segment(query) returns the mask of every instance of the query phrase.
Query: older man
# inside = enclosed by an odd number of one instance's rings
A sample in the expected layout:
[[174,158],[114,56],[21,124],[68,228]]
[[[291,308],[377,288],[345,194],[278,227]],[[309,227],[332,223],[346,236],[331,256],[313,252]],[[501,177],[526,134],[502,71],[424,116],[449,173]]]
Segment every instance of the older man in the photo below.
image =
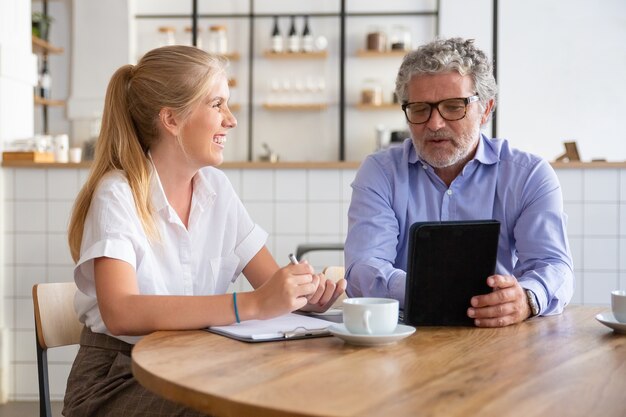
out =
[[488,122],[496,104],[497,88],[489,58],[470,40],[454,38],[436,40],[417,49],[405,57],[397,75],[396,88],[412,136],[399,147],[394,147],[367,157],[356,175],[349,213],[349,226],[345,250],[349,296],[384,296],[404,301],[409,226],[416,221],[495,219],[501,222],[496,274],[484,279],[493,290],[490,294],[477,295],[468,300],[468,314],[479,327],[499,327],[517,323],[535,315],[559,314],[570,300],[573,292],[573,267],[566,234],[566,216],[563,212],[561,189],[554,171],[546,161],[536,156],[512,148],[506,140],[488,138],[480,132],[481,126]]

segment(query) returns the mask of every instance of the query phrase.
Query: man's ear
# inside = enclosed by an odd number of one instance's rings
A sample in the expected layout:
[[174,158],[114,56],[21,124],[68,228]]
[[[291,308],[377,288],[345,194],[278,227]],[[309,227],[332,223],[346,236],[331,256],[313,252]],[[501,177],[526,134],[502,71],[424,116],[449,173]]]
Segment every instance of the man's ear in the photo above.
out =
[[494,99],[490,99],[487,103],[481,119],[481,126],[485,124],[489,121],[494,104]]
[[180,128],[179,124],[172,109],[165,107],[159,113],[159,117],[162,127],[168,132],[174,136],[178,136]]

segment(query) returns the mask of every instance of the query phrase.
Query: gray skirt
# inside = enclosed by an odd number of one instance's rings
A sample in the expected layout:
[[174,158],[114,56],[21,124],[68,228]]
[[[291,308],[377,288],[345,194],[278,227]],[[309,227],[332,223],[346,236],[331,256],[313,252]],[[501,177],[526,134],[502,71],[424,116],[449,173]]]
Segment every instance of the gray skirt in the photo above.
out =
[[136,381],[131,370],[131,345],[108,335],[94,333],[85,327],[81,335],[80,346],[68,379],[62,415],[69,417],[106,416],[148,416],[152,417],[163,416],[197,417],[205,415],[165,399],[147,390]]

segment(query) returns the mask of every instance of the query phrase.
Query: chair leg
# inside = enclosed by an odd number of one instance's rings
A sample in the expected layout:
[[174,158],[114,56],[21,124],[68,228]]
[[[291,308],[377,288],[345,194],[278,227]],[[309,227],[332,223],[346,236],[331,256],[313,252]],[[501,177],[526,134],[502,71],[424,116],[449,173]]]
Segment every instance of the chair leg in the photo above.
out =
[[42,349],[38,342],[36,342],[36,349],[38,369],[39,392],[40,408],[40,417],[51,417],[51,409],[48,376],[47,349]]

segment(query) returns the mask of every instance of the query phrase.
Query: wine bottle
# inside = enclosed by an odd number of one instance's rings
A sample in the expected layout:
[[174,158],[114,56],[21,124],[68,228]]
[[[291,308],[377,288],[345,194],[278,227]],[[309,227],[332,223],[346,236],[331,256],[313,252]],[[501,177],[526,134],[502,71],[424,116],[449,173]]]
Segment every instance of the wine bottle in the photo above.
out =
[[288,39],[288,52],[296,53],[300,51],[300,38],[296,30],[295,20],[295,16],[291,15],[291,22]]
[[312,35],[311,34],[309,26],[309,16],[307,15],[308,16],[304,16],[304,29],[302,35],[302,51],[305,52],[313,52],[313,48],[314,40]]
[[51,99],[50,87],[51,89],[51,77],[48,71],[47,65],[44,64],[39,80],[40,92],[40,97],[47,99]]
[[278,22],[278,16],[274,16],[274,22],[272,34],[272,46],[271,50],[275,53],[281,53],[284,49],[283,38],[280,33]]

